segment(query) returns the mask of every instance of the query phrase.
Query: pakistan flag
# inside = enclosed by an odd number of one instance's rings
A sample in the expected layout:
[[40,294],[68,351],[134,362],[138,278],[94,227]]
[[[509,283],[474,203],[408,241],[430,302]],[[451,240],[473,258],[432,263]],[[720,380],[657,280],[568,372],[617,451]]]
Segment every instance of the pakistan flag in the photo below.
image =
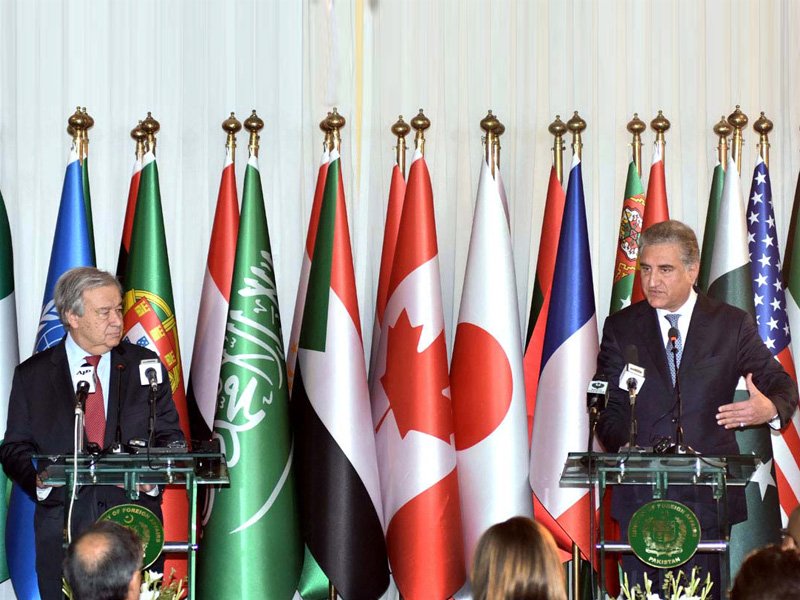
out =
[[204,529],[198,558],[197,599],[290,599],[294,595],[303,559],[303,546],[300,538],[292,463],[293,447],[290,429],[287,380],[273,264],[257,158],[252,154],[246,170],[231,295],[223,351],[213,437],[219,439],[229,467],[230,486],[216,489],[211,494],[203,520]]

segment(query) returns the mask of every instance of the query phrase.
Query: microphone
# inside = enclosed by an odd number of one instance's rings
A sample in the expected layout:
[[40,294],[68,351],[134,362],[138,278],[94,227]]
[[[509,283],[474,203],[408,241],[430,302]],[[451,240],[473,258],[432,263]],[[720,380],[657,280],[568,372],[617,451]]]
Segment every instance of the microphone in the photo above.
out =
[[119,363],[115,365],[117,372],[117,421],[115,433],[115,440],[112,449],[113,454],[122,452],[121,414],[122,402],[122,374],[126,367],[125,363]]
[[157,393],[158,385],[162,383],[163,380],[160,360],[156,358],[154,359],[145,359],[140,361],[139,367],[140,381],[141,385],[149,386],[152,393]]
[[587,410],[590,414],[595,415],[600,411],[604,410],[608,401],[609,385],[606,376],[602,373],[597,373],[589,383],[587,391]]
[[83,363],[76,373],[76,409],[80,408],[82,410],[84,406],[88,395],[95,392],[96,387],[95,380],[95,368],[87,363]]
[[645,369],[638,365],[638,348],[634,345],[630,345],[625,348],[624,354],[626,362],[625,366],[620,376],[618,384],[621,389],[628,391],[629,394],[634,400],[636,395],[643,385],[645,381]]
[[677,345],[677,339],[679,338],[680,334],[677,328],[671,327],[668,332],[668,341],[671,342],[673,351],[677,350],[676,343]]

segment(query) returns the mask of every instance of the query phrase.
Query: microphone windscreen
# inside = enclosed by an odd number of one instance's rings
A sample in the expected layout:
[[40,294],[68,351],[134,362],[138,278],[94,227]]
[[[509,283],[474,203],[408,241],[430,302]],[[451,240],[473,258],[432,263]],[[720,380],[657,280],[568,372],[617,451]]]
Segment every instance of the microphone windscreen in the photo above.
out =
[[678,329],[674,327],[671,327],[668,332],[668,339],[671,341],[677,340],[679,338],[680,334]]
[[631,364],[639,364],[638,351],[638,347],[632,344],[625,347],[624,353],[624,358],[626,363]]

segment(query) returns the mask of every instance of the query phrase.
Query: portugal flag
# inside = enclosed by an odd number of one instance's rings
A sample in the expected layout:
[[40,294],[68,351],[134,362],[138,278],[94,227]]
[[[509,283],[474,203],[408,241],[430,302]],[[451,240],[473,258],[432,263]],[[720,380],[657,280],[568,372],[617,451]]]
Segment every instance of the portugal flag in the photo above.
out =
[[[154,154],[149,152],[144,156],[131,239],[130,251],[123,287],[124,322],[125,340],[148,348],[158,354],[169,376],[173,397],[184,435],[190,440],[189,425],[179,343],[162,210],[157,166]],[[175,486],[165,489],[163,505],[165,537],[168,541],[188,539],[188,507],[185,489]],[[178,578],[186,574],[186,559],[168,559],[165,565],[166,572],[175,567]]]

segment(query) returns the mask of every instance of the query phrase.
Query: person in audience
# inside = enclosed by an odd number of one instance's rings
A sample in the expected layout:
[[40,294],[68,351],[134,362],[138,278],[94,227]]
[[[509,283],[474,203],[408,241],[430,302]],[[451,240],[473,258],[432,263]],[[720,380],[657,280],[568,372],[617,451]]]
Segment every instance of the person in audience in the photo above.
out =
[[800,554],[793,549],[786,550],[776,544],[763,547],[751,553],[744,561],[736,577],[730,596],[730,600],[787,600],[800,598]]
[[473,600],[566,600],[566,586],[563,570],[552,535],[541,525],[526,517],[515,517],[491,527],[481,536],[475,552],[471,574]]
[[63,565],[64,575],[72,593],[72,600],[138,600],[140,587],[143,552],[141,541],[133,531],[112,521],[104,520],[94,524],[71,543],[67,550]]
[[792,549],[800,552],[800,506],[797,506],[792,512],[789,518],[786,532],[783,538],[782,548],[786,549]]

